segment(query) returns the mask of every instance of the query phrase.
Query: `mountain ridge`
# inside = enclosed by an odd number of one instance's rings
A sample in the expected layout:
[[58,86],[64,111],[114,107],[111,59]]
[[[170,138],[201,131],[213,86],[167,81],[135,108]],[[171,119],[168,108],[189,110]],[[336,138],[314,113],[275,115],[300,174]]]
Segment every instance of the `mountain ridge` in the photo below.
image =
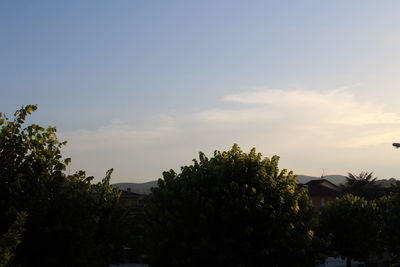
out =
[[[157,186],[157,180],[141,183],[127,183],[129,182],[111,184],[116,187],[122,190],[127,190],[129,187],[132,192],[142,194],[148,194],[151,192],[151,188]],[[337,185],[344,184],[346,179],[344,175],[327,175],[323,177],[323,178]],[[296,175],[299,183],[304,184],[312,180],[321,179],[321,177],[302,175]],[[388,179],[380,179],[375,182],[383,187],[388,187],[394,182],[398,180],[394,178]]]

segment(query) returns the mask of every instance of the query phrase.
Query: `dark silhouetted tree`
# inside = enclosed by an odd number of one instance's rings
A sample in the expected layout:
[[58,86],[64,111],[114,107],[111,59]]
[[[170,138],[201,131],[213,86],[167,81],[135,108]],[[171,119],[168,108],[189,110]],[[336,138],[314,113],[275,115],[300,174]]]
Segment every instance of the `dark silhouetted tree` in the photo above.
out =
[[357,196],[362,197],[368,200],[374,200],[379,198],[383,196],[386,191],[380,186],[376,182],[377,178],[373,176],[373,172],[362,172],[357,175],[350,173],[346,176],[344,185],[342,185],[342,190],[344,194],[351,194]]
[[398,181],[392,184],[391,191],[390,195],[385,197],[381,198],[379,202],[380,210],[380,236],[379,240],[380,240],[383,247],[386,251],[390,252],[393,260],[397,265],[392,266],[400,266],[400,201],[400,182]]
[[370,202],[360,197],[348,194],[330,203],[326,206],[322,208],[320,215],[320,228],[326,237],[330,237],[330,248],[332,253],[343,258],[346,258],[347,266],[351,266],[350,264],[351,260],[366,261],[369,257],[371,252],[376,251],[377,245],[377,241],[378,225],[377,221],[378,211],[377,205],[372,201]]
[[58,141],[55,127],[43,128],[35,124],[28,125],[24,129],[24,123],[28,115],[35,110],[37,106],[29,105],[16,112],[14,120],[7,119],[5,115],[1,113],[0,120],[0,233],[5,232],[14,220],[18,211],[26,211],[29,215],[25,226],[26,230],[21,237],[22,242],[15,251],[15,256],[12,261],[23,266],[108,266],[122,249],[124,240],[125,211],[120,209],[118,204],[120,192],[109,184],[112,170],[108,171],[106,176],[100,183],[92,184],[93,177],[87,177],[85,173],[81,171],[68,176],[64,172],[70,159],[64,159],[61,154],[61,148],[67,143]]
[[215,151],[213,157],[209,159],[201,152],[198,160],[194,160],[192,165],[182,167],[180,173],[176,173],[172,170],[163,173],[163,179],[159,179],[157,188],[153,188],[149,203],[145,210],[145,235],[147,242],[147,261],[152,266],[313,266],[318,254],[314,232],[315,221],[309,199],[305,190],[298,187],[297,181],[293,173],[278,169],[279,157],[265,158],[253,149],[247,155],[235,144],[230,151],[223,152]]

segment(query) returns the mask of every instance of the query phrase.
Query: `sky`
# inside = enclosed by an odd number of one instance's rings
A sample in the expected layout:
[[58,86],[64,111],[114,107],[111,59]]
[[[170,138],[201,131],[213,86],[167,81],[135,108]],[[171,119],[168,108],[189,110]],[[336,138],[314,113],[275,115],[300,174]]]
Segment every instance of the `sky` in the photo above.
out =
[[400,141],[400,28],[400,1],[339,0],[335,1],[238,1],[234,0],[168,1],[123,0],[115,1],[50,1],[6,0],[0,2],[0,111],[11,117],[14,111],[27,104],[38,104],[39,108],[27,122],[56,126],[61,140],[68,140],[62,154],[73,159],[68,172],[83,169],[100,180],[108,168],[114,168],[112,182],[143,182],[160,178],[163,171],[190,164],[201,150],[211,157],[214,150],[229,150],[235,142],[247,153],[253,146],[266,157],[280,155],[280,167],[305,175],[337,174],[357,173],[371,170],[379,178],[399,177],[400,150],[393,149],[391,143]]

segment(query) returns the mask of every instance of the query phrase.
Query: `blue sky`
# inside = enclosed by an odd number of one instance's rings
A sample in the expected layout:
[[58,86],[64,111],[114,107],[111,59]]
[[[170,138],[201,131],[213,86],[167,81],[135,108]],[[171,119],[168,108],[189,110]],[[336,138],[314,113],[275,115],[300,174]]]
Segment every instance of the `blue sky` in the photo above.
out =
[[58,126],[60,137],[70,142],[64,153],[74,159],[70,170],[83,169],[101,179],[107,168],[115,167],[114,181],[140,182],[160,177],[162,171],[188,164],[201,150],[209,154],[215,149],[227,150],[236,142],[245,150],[255,147],[266,156],[281,155],[281,168],[287,168],[299,174],[320,175],[323,167],[331,174],[344,174],[348,172],[373,171],[381,178],[397,177],[400,152],[391,148],[390,142],[400,141],[400,109],[397,104],[400,97],[400,22],[398,1],[206,1],[1,1],[0,6],[0,111],[10,114],[22,105],[38,103],[39,109],[30,119],[41,124]]

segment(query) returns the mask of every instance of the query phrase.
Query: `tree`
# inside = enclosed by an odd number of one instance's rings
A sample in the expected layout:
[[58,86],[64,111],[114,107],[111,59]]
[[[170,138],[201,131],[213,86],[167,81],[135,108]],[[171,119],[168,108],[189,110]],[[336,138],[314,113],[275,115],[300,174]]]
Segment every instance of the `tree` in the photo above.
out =
[[357,175],[350,173],[345,178],[345,183],[342,187],[343,194],[351,194],[356,196],[363,197],[368,200],[373,200],[377,199],[385,194],[385,190],[380,187],[376,182],[377,178],[373,178],[373,172],[362,172]]
[[16,249],[12,264],[20,264],[24,266],[108,266],[115,258],[122,249],[124,241],[123,235],[124,231],[125,211],[119,208],[119,201],[120,191],[109,184],[112,170],[108,171],[106,176],[100,183],[92,184],[93,177],[87,177],[83,171],[67,176],[64,172],[71,159],[64,159],[61,154],[61,148],[67,143],[58,141],[55,127],[44,128],[34,124],[23,127],[27,116],[38,108],[33,105],[29,105],[16,112],[13,120],[9,120],[4,114],[0,114],[0,232],[5,232],[10,224],[14,221],[17,213],[21,211],[27,212],[29,216],[25,225],[26,230],[21,237],[22,242]]
[[306,191],[298,186],[294,173],[278,169],[279,157],[265,158],[253,149],[247,155],[235,144],[230,151],[223,152],[215,151],[213,157],[209,159],[201,152],[198,160],[194,160],[192,165],[182,167],[179,175],[172,170],[163,173],[163,179],[159,179],[157,188],[153,188],[150,198],[150,202],[145,209],[145,228],[147,261],[152,266],[312,266],[318,254],[313,231],[315,224],[313,213]]
[[380,206],[380,232],[379,239],[382,245],[386,251],[390,252],[393,260],[393,261],[398,264],[393,266],[400,266],[400,227],[399,229],[400,221],[400,182],[398,181],[392,185],[391,192],[389,196],[383,198],[378,202]]
[[320,215],[320,229],[326,236],[330,236],[331,240],[330,248],[335,255],[346,258],[347,266],[351,266],[351,260],[366,261],[369,257],[371,252],[375,251],[377,247],[376,241],[378,230],[377,218],[378,210],[376,203],[372,201],[370,202],[362,198],[348,194],[330,203],[322,208]]

